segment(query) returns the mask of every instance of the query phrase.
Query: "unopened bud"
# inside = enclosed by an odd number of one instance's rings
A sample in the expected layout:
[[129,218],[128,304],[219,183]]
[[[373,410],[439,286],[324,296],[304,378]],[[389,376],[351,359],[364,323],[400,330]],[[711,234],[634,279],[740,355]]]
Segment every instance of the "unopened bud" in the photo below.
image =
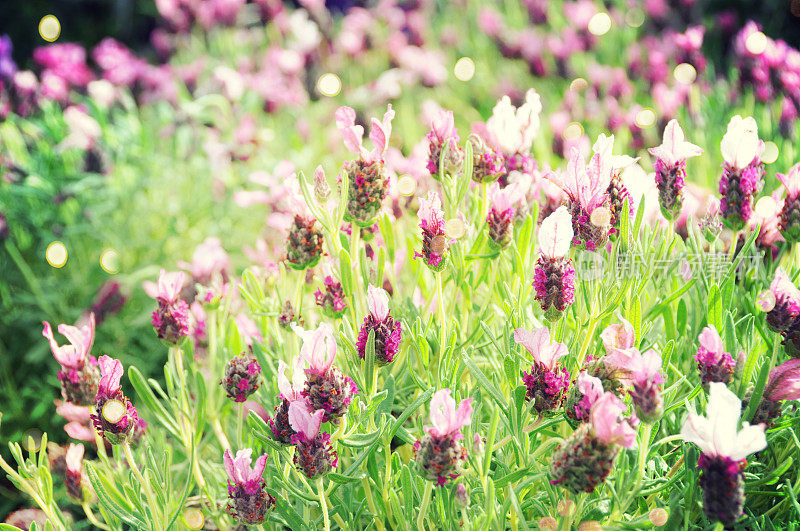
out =
[[478,434],[475,434],[473,438],[473,448],[476,453],[481,454],[484,452],[484,441],[482,437]]
[[464,484],[458,484],[456,488],[456,492],[455,497],[457,503],[463,507],[468,507],[470,503],[470,499],[469,494]]
[[654,526],[659,527],[664,526],[668,519],[668,514],[666,510],[662,508],[657,508],[650,511],[649,516],[649,520]]
[[600,523],[596,521],[585,521],[580,524],[577,531],[602,531],[602,527]]
[[557,505],[557,513],[561,516],[565,518],[571,516],[575,509],[575,503],[571,500],[561,500]]
[[314,190],[317,200],[321,203],[326,202],[331,195],[332,191],[327,181],[323,170],[321,166],[318,166],[315,171],[314,176]]
[[593,225],[597,227],[608,227],[611,223],[611,218],[612,218],[610,209],[603,207],[598,207],[591,213],[590,220]]
[[550,516],[546,516],[541,518],[538,523],[540,529],[547,531],[554,531],[558,528],[558,523],[555,518]]

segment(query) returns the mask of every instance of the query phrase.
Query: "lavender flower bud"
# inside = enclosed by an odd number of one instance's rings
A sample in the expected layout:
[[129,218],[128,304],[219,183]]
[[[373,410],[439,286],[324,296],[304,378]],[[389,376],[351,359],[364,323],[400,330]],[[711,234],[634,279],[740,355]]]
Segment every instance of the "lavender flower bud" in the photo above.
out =
[[261,368],[254,356],[245,356],[236,356],[229,361],[225,367],[224,375],[220,382],[224,389],[228,398],[238,402],[243,402],[258,389]]
[[497,180],[500,176],[507,173],[503,155],[487,146],[485,142],[478,136],[473,134],[469,136],[468,141],[472,147],[473,161],[473,170],[472,177],[473,181],[480,183],[487,183]]
[[303,270],[313,267],[318,263],[322,256],[322,251],[323,235],[321,230],[315,227],[316,220],[312,219],[307,219],[299,215],[295,215],[293,223],[290,229],[287,244],[287,259],[289,266],[296,270]]
[[328,317],[334,319],[340,318],[345,312],[348,306],[342,285],[329,275],[324,278],[324,292],[319,288],[314,295],[316,304],[321,308],[323,314]]
[[550,483],[554,485],[558,484],[562,485],[574,494],[593,491],[597,485],[603,482],[610,472],[619,450],[618,446],[602,442],[591,433],[591,428],[589,424],[582,424],[553,455],[550,468]]
[[546,317],[552,321],[556,321],[561,315],[574,302],[575,282],[575,269],[571,259],[567,257],[555,258],[549,258],[541,254],[536,265],[533,284],[536,293],[535,299],[540,302],[541,307],[546,313]]
[[467,450],[455,436],[436,437],[428,434],[414,443],[414,458],[421,470],[421,474],[427,479],[436,482],[436,486],[443,486],[451,479],[457,478],[460,473],[460,462],[466,460]]

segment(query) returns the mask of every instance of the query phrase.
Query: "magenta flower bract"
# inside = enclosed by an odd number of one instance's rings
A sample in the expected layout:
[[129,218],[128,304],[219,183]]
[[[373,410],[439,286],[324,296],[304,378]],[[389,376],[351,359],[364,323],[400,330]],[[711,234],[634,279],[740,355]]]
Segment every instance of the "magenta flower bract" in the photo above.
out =
[[683,131],[677,121],[673,119],[668,122],[663,134],[663,141],[661,145],[647,150],[657,159],[654,165],[656,183],[659,193],[659,200],[663,214],[669,219],[674,219],[682,208],[686,174],[686,159],[701,155],[704,151],[699,147],[686,141]]
[[385,290],[369,285],[367,298],[370,313],[365,317],[357,338],[356,346],[359,357],[365,360],[366,352],[366,346],[370,331],[374,331],[374,348],[376,362],[380,365],[391,363],[394,359],[398,352],[402,336],[402,324],[390,315],[388,294]]
[[314,478],[325,474],[338,466],[338,456],[332,446],[329,433],[319,431],[326,413],[324,410],[318,409],[312,412],[310,408],[305,404],[296,401],[291,403],[288,414],[291,427],[295,433],[292,437],[292,442],[295,446],[294,465],[309,478]]
[[457,478],[460,472],[460,461],[466,460],[467,450],[459,441],[464,438],[460,428],[470,424],[472,411],[472,398],[462,400],[458,406],[452,397],[450,389],[442,389],[433,394],[430,404],[430,420],[433,425],[425,427],[426,435],[414,443],[414,451],[415,459],[423,474],[429,481],[435,481],[437,486],[442,486],[452,479]]
[[733,230],[739,230],[749,221],[753,208],[754,200],[763,183],[764,169],[760,159],[763,149],[763,142],[759,141],[757,124],[751,116],[745,119],[737,115],[731,119],[721,144],[722,154],[724,159],[723,172],[719,182],[719,192],[721,196],[721,214],[726,224]]
[[536,293],[535,297],[551,321],[557,320],[561,315],[574,301],[575,283],[575,270],[571,258],[567,257],[573,236],[572,219],[566,207],[562,206],[543,221],[539,231],[540,250],[536,265],[533,284]]
[[235,458],[227,448],[224,452],[223,457],[224,466],[228,477],[228,491],[229,501],[227,507],[229,514],[242,523],[253,525],[262,523],[265,519],[267,511],[275,506],[275,498],[266,491],[263,475],[266,467],[267,455],[262,455],[252,465],[252,448],[237,451]]
[[173,344],[190,333],[190,321],[188,304],[180,296],[185,280],[185,274],[181,272],[166,272],[163,268],[159,274],[156,291],[157,309],[152,313],[151,323],[155,328],[159,338]]
[[566,344],[551,342],[550,333],[548,327],[541,327],[531,331],[519,328],[514,331],[514,339],[516,343],[520,344],[531,354],[533,361],[530,372],[523,372],[523,382],[527,388],[526,399],[532,403],[535,410],[540,413],[557,409],[563,402],[569,383],[569,373],[560,365],[559,360],[568,353]]
[[693,358],[697,361],[703,385],[713,382],[721,382],[727,384],[732,379],[736,364],[731,354],[724,351],[724,346],[721,338],[714,325],[709,325],[700,332],[699,339],[700,345],[697,352]]

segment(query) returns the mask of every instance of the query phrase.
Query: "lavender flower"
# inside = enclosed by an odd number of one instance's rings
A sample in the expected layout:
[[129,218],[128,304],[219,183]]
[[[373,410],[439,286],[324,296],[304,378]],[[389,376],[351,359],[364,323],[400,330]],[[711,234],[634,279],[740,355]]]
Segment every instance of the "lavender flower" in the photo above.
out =
[[763,151],[763,143],[758,138],[757,124],[751,116],[745,119],[736,114],[729,123],[727,131],[723,138],[721,145],[724,160],[722,176],[719,183],[719,192],[721,196],[721,214],[726,225],[733,230],[739,230],[749,221],[753,208],[754,198],[761,189],[764,171],[760,156]]
[[295,215],[293,222],[290,228],[287,243],[287,261],[290,267],[296,270],[302,270],[312,268],[318,264],[322,256],[322,246],[324,237],[321,230],[315,226],[316,220],[312,219],[308,219],[300,215]]
[[189,308],[186,302],[179,297],[185,283],[185,274],[181,272],[168,273],[162,269],[159,275],[157,286],[156,299],[159,307],[153,312],[151,322],[155,329],[159,338],[175,345],[182,337],[189,335],[190,331],[189,322]]
[[767,313],[766,320],[769,327],[777,333],[783,333],[788,330],[800,315],[800,292],[785,272],[782,267],[778,267],[768,290],[762,292],[757,303],[760,309]]
[[444,231],[445,224],[444,213],[441,209],[441,201],[438,193],[430,191],[426,198],[419,198],[420,206],[418,212],[419,226],[422,230],[422,253],[415,253],[415,257],[421,257],[427,266],[434,272],[442,271],[446,265],[449,254],[449,242]]
[[333,319],[340,319],[345,312],[348,306],[342,284],[330,275],[327,275],[323,282],[324,291],[319,288],[314,295],[316,304],[320,307],[324,315]]
[[720,382],[726,384],[731,381],[736,366],[736,362],[730,354],[724,351],[724,346],[721,338],[714,325],[709,325],[700,332],[699,339],[700,345],[697,352],[694,357],[698,364],[698,367],[703,385],[713,382]]
[[567,256],[573,236],[572,218],[566,208],[562,206],[542,222],[539,232],[540,248],[535,270],[533,283],[536,293],[536,297],[549,320],[554,321],[573,303],[575,287],[575,270],[571,259]]
[[66,453],[65,460],[66,464],[65,477],[64,483],[68,494],[71,498],[79,503],[83,503],[84,499],[82,470],[83,466],[84,444],[71,444]]
[[518,183],[513,183],[501,189],[498,183],[493,183],[488,192],[489,201],[491,206],[486,220],[490,245],[498,249],[505,248],[510,242],[512,238],[514,216],[516,211],[514,204],[522,198],[522,193]]
[[472,180],[478,183],[488,183],[496,180],[502,175],[507,173],[503,155],[488,145],[479,135],[472,134],[468,137],[468,141],[472,148],[473,164]]
[[254,356],[239,355],[234,357],[226,363],[223,377],[220,382],[224,389],[228,398],[238,402],[243,402],[258,389],[261,372],[261,368]]
[[625,349],[616,349],[604,357],[604,362],[623,372],[625,382],[631,386],[630,393],[638,418],[647,423],[653,423],[660,419],[663,413],[663,399],[660,386],[664,381],[661,371],[662,363],[662,358],[655,350],[651,349],[642,354],[638,349],[632,347]]
[[779,215],[779,229],[782,236],[789,242],[795,243],[800,241],[800,163],[793,166],[786,175],[778,173],[777,177],[785,187],[786,191],[786,196],[783,202],[783,206]]
[[296,432],[292,429],[288,414],[290,406],[294,402],[308,403],[303,393],[305,386],[305,375],[303,367],[304,363],[300,357],[294,359],[293,373],[291,383],[286,375],[287,365],[284,361],[280,359],[277,377],[277,382],[280,393],[277,398],[281,401],[275,408],[274,416],[269,417],[267,421],[271,428],[274,440],[284,445],[291,445],[291,438]]
[[704,418],[691,409],[680,433],[685,441],[696,444],[702,453],[697,466],[702,470],[699,483],[703,493],[703,509],[709,519],[721,521],[725,526],[731,526],[743,515],[744,493],[742,471],[746,465],[745,456],[764,449],[767,445],[763,425],[752,426],[743,421],[741,431],[738,427],[741,410],[741,401],[723,383],[713,382],[709,386],[709,396],[706,415]]
[[657,159],[654,165],[655,175],[655,180],[658,190],[662,214],[668,219],[675,219],[680,212],[683,205],[683,201],[686,173],[686,159],[701,155],[704,151],[699,147],[686,141],[683,131],[677,121],[673,119],[668,122],[663,134],[663,141],[661,145],[647,150]]
[[370,313],[365,318],[359,333],[356,345],[359,357],[365,360],[366,352],[366,345],[370,331],[374,331],[374,345],[376,362],[380,365],[391,363],[398,352],[401,340],[402,325],[390,315],[388,294],[385,290],[369,285],[367,298]]
[[414,443],[414,453],[416,461],[426,479],[436,482],[436,486],[443,486],[450,480],[458,477],[460,473],[460,461],[465,460],[467,455],[467,449],[460,442],[463,437],[461,428],[470,424],[472,411],[472,398],[462,400],[457,407],[449,389],[443,389],[436,392],[431,399],[430,408],[430,419],[433,426],[425,427],[426,435]]
[[91,417],[96,430],[111,444],[122,444],[130,438],[140,423],[136,409],[122,391],[119,383],[124,371],[120,361],[106,356],[102,356],[98,359],[100,370],[100,377],[97,394],[94,403],[94,412]]
[[223,454],[223,460],[228,479],[228,492],[229,500],[226,508],[229,514],[243,524],[254,525],[264,522],[267,512],[275,506],[275,498],[267,492],[263,476],[266,465],[267,455],[260,456],[252,466],[252,449],[238,450],[235,458],[227,448]]
[[532,403],[533,409],[540,414],[548,412],[552,412],[560,407],[564,400],[566,391],[569,386],[569,372],[560,365],[559,359],[568,354],[567,345],[551,341],[549,329],[543,326],[532,331],[519,328],[514,331],[514,342],[523,345],[533,358],[533,362],[530,372],[523,372],[523,382],[527,389],[525,399]]
[[295,433],[292,437],[292,442],[296,449],[293,460],[296,467],[310,479],[323,475],[338,466],[338,456],[332,446],[329,433],[319,431],[326,411],[319,409],[312,413],[307,405],[295,400],[289,407],[289,417],[291,426]]
[[[760,402],[757,407],[752,420],[752,424],[764,424],[767,428],[772,426],[774,419],[780,416],[782,403],[785,400],[800,400],[800,359],[791,359],[770,370],[769,378]],[[741,408],[746,409],[745,402]]]
[[[431,130],[427,136],[429,146],[427,168],[433,178],[438,180],[440,165],[444,165],[443,172],[453,175],[459,172],[463,162],[464,154],[463,150],[459,145],[460,140],[454,122],[454,117],[452,111],[441,110],[434,118],[431,124]],[[443,153],[447,156],[442,160]]]
[[94,314],[90,314],[88,324],[81,327],[60,324],[57,330],[70,341],[69,345],[59,346],[55,340],[49,322],[43,322],[44,328],[42,334],[49,340],[52,352],[61,367],[57,374],[62,387],[62,395],[65,400],[79,406],[88,405],[92,403],[97,392],[100,375],[97,366],[97,360],[89,354],[94,340],[95,324]]

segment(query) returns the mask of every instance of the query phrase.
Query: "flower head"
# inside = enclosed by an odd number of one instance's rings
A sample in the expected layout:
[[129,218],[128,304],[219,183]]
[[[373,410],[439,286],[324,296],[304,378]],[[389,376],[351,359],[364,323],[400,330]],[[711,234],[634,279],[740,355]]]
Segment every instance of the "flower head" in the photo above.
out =
[[542,223],[539,232],[540,251],[548,258],[560,258],[566,256],[569,250],[573,237],[572,217],[565,206],[560,206],[557,210],[548,216]]
[[429,136],[430,141],[436,140],[440,143],[443,143],[453,137],[457,143],[459,138],[455,125],[453,112],[451,111],[442,109],[436,114],[431,122],[431,130]]
[[678,120],[672,119],[667,124],[664,131],[662,145],[648,149],[649,153],[661,161],[668,166],[673,166],[690,158],[698,156],[703,153],[703,149],[685,140],[684,133],[677,121]]
[[722,339],[719,334],[714,325],[709,325],[702,330],[698,339],[702,348],[711,354],[715,356],[715,360],[718,360],[721,354],[724,353],[724,345]]
[[758,137],[758,127],[755,119],[751,117],[743,118],[739,115],[735,115],[731,119],[728,125],[726,134],[723,137],[721,144],[722,155],[726,163],[736,169],[742,169],[752,163],[760,153],[763,148],[763,144]]
[[750,426],[747,422],[742,422],[742,430],[737,430],[741,413],[741,400],[723,384],[718,382],[711,382],[706,416],[698,415],[692,407],[680,433],[687,442],[695,443],[706,456],[726,457],[734,461],[741,461],[750,454],[764,449],[767,445],[763,425]]
[[366,150],[363,145],[364,127],[355,124],[356,113],[352,108],[344,106],[338,109],[335,116],[337,127],[342,135],[345,146],[349,151],[359,156],[364,162],[370,163],[382,160],[389,144],[389,138],[392,130],[391,123],[395,115],[390,103],[382,121],[372,118],[370,137],[374,147],[371,152]]
[[369,284],[367,292],[367,298],[369,310],[374,319],[381,321],[385,319],[389,314],[389,300],[387,291]]
[[156,298],[168,304],[173,304],[178,300],[185,281],[185,273],[181,271],[173,272],[166,272],[163,268],[160,272],[157,283]]
[[263,474],[266,466],[267,454],[261,456],[256,460],[255,465],[252,465],[252,449],[249,448],[238,451],[235,457],[231,454],[230,450],[225,450],[223,456],[224,466],[229,479],[229,482],[238,487],[243,488],[246,493],[251,494],[256,492],[260,489],[263,482]]
[[497,103],[493,109],[492,116],[486,121],[486,129],[489,136],[489,141],[498,149],[506,155],[522,154],[530,152],[533,141],[537,135],[540,127],[540,114],[542,110],[541,98],[534,89],[529,89],[526,93],[525,103],[518,108],[512,106],[509,96],[503,96]]
[[510,210],[513,217],[514,210],[514,206],[524,195],[518,183],[513,183],[503,188],[500,187],[499,183],[495,182],[489,188],[488,193],[488,197],[492,210],[500,214],[504,213]]
[[78,370],[82,369],[94,341],[95,327],[95,318],[93,313],[91,313],[88,324],[80,327],[63,324],[58,325],[58,331],[69,340],[70,344],[68,345],[59,346],[55,340],[49,322],[43,322],[44,327],[42,332],[43,336],[49,340],[52,352],[59,364],[66,369]]
[[768,382],[763,395],[771,401],[790,400],[796,400],[800,399],[800,359],[790,359],[770,371]]
[[532,356],[535,361],[543,365],[549,370],[554,370],[559,359],[568,354],[568,349],[565,344],[551,341],[549,328],[545,327],[541,327],[531,331],[519,328],[514,331],[514,341],[519,344],[523,345]]
[[609,325],[605,328],[601,334],[601,339],[606,350],[608,352],[614,349],[627,349],[635,346],[635,332],[632,324],[624,318],[620,317],[621,323]]
[[614,394],[606,391],[593,405],[590,414],[590,422],[595,435],[599,440],[607,444],[616,444],[628,448],[636,447],[636,432],[631,425],[629,420],[622,417],[627,408],[623,402]]
[[318,374],[324,374],[330,369],[334,362],[337,351],[337,347],[332,328],[326,323],[322,323],[314,330],[305,330],[292,323],[292,328],[301,338],[303,342],[300,352],[300,357],[309,364],[309,371]]
[[472,398],[464,399],[456,408],[456,402],[451,396],[451,389],[443,389],[436,392],[433,396],[430,403],[430,419],[433,426],[425,428],[426,432],[433,437],[442,438],[451,436],[456,439],[462,439],[461,428],[470,424],[472,411]]

